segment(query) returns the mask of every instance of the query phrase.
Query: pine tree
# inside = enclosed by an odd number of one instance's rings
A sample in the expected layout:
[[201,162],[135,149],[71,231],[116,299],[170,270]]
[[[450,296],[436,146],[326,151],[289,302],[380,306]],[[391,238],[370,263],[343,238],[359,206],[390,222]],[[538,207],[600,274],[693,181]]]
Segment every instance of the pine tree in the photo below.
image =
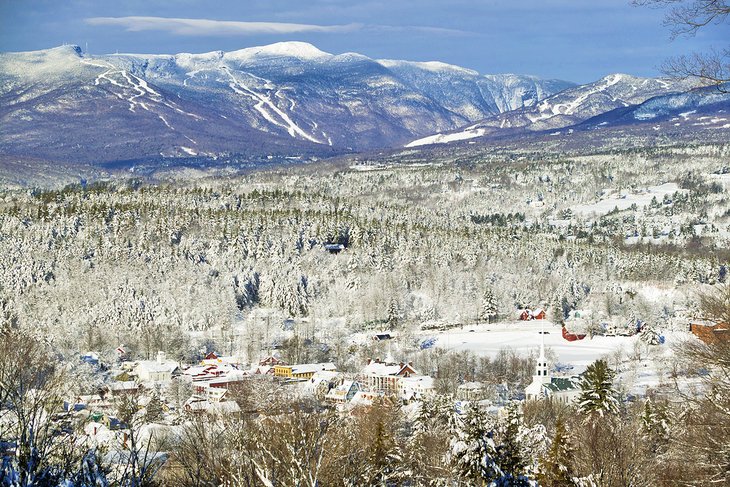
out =
[[519,438],[518,437],[522,423],[521,413],[517,404],[511,403],[505,408],[506,412],[505,418],[500,428],[500,443],[497,449],[499,465],[504,473],[516,477],[524,470],[525,463],[521,457],[520,452]]
[[656,330],[649,326],[645,325],[640,332],[639,337],[641,341],[648,345],[658,345],[662,342],[659,334]]
[[400,319],[399,317],[400,313],[398,303],[395,297],[392,297],[389,303],[387,319],[387,323],[390,328],[395,328],[399,323]]
[[580,411],[585,414],[592,415],[596,414],[602,417],[607,413],[616,415],[619,411],[619,403],[618,394],[613,385],[615,375],[615,371],[610,368],[605,360],[598,360],[587,367],[580,381],[581,391],[578,402]]
[[374,436],[363,472],[367,484],[374,486],[389,486],[401,479],[402,475],[403,457],[402,451],[394,430],[390,429],[397,420],[397,414],[389,404],[379,404],[371,411],[375,419]]
[[145,422],[149,423],[153,422],[158,421],[162,419],[163,413],[163,404],[158,394],[157,393],[153,393],[150,398],[150,400],[145,409]]
[[641,417],[641,430],[642,434],[649,445],[651,452],[658,453],[661,449],[667,445],[670,439],[669,424],[669,415],[666,406],[655,404],[651,399],[647,399],[644,404],[644,408]]
[[496,460],[497,452],[494,437],[494,429],[485,412],[480,409],[477,405],[469,404],[458,431],[456,439],[452,440],[452,454],[457,472],[462,477],[474,482],[492,482],[504,476]]
[[565,424],[562,418],[557,419],[555,433],[549,452],[540,461],[538,479],[539,485],[547,487],[570,487],[574,485],[572,479],[574,475],[573,466],[575,460],[574,455],[574,450],[571,444],[569,435],[565,427]]
[[556,297],[552,305],[551,313],[553,322],[559,325],[565,325],[565,316],[563,311],[563,307],[560,298]]
[[482,305],[480,313],[480,319],[486,320],[490,323],[497,321],[498,315],[498,308],[496,298],[491,288],[487,286],[487,288],[482,299]]

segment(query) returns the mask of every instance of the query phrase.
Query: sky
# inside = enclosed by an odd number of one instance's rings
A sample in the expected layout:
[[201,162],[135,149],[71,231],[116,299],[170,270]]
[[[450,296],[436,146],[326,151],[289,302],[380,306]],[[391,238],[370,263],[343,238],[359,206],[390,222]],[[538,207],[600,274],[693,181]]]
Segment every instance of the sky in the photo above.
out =
[[0,51],[27,51],[54,47],[65,43],[76,44],[93,54],[120,53],[168,54],[182,52],[228,51],[289,40],[306,41],[330,53],[357,52],[376,59],[402,59],[416,61],[441,61],[473,69],[483,74],[506,73],[530,74],[585,83],[615,72],[644,76],[657,76],[663,59],[727,44],[727,28],[712,26],[702,30],[694,37],[671,40],[669,29],[662,25],[662,10],[630,5],[630,0],[326,0],[0,0]]

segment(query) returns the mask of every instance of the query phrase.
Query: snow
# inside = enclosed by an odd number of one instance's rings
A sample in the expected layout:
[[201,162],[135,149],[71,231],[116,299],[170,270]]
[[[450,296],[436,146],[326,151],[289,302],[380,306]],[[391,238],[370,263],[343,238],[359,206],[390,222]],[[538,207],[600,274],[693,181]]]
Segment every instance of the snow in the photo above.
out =
[[625,78],[626,75],[618,74],[613,74],[603,78],[593,85],[593,88],[582,88],[586,91],[569,102],[552,105],[546,101],[538,105],[541,112],[549,110],[552,114],[548,116],[564,114],[568,115],[572,114],[585,103],[587,99],[593,95],[600,93],[615,85]]
[[617,208],[622,211],[628,209],[635,204],[639,208],[648,206],[655,197],[660,204],[666,194],[671,195],[680,190],[679,186],[675,183],[666,183],[646,188],[644,192],[624,193],[609,193],[608,197],[594,203],[576,205],[571,208],[574,214],[586,217],[592,215],[605,215]]
[[223,68],[230,78],[229,86],[237,93],[243,95],[248,96],[257,101],[254,107],[265,119],[273,125],[285,128],[292,138],[300,137],[315,143],[321,143],[323,142],[311,136],[302,129],[282,110],[273,103],[270,96],[256,92],[251,88],[245,85],[238,79],[234,75],[228,67]]
[[476,76],[480,75],[477,71],[438,61],[417,62],[387,59],[380,59],[375,61],[384,67],[388,68],[413,67],[432,72],[451,72]]
[[290,41],[286,42],[280,42],[268,45],[247,48],[223,54],[224,58],[236,60],[247,60],[259,57],[272,57],[281,56],[292,57],[304,60],[316,60],[331,57],[332,54],[322,51],[311,44],[305,42],[295,41]]
[[407,144],[405,147],[414,147],[433,144],[442,144],[457,141],[470,139],[483,136],[486,131],[482,127],[477,129],[468,129],[461,132],[446,134],[442,134],[440,133],[413,141]]
[[189,155],[194,156],[198,155],[198,154],[194,149],[182,146],[181,145],[180,149]]
[[470,351],[478,355],[494,357],[503,349],[508,348],[524,356],[538,352],[540,344],[540,331],[544,325],[546,333],[544,337],[546,348],[550,348],[558,357],[559,362],[574,365],[574,373],[580,373],[591,363],[600,358],[611,354],[620,349],[631,350],[638,337],[613,336],[609,337],[602,336],[569,342],[562,337],[561,328],[546,320],[538,320],[530,322],[512,322],[473,326],[462,330],[454,330],[428,335],[437,337],[437,347],[457,351]]

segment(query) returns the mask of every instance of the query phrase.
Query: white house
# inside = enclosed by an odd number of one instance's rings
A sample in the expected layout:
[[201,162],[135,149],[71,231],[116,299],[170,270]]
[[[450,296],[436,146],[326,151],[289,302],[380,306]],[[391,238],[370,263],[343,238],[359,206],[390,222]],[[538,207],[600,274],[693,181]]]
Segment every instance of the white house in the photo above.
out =
[[159,351],[156,360],[147,360],[138,362],[134,370],[140,381],[145,382],[165,382],[171,380],[173,374],[178,368],[178,362],[171,360],[167,360],[165,352]]
[[342,383],[328,391],[324,398],[328,402],[336,404],[343,404],[351,401],[356,394],[362,389],[360,384],[358,382],[350,380],[344,380]]
[[435,391],[434,380],[432,377],[424,375],[414,375],[416,376],[402,377],[399,381],[399,398],[405,401],[419,400],[426,396],[432,395]]
[[411,363],[387,363],[377,359],[369,361],[368,365],[362,369],[361,374],[365,383],[373,391],[379,391],[396,394],[399,393],[399,382],[404,378],[413,376],[418,374]]

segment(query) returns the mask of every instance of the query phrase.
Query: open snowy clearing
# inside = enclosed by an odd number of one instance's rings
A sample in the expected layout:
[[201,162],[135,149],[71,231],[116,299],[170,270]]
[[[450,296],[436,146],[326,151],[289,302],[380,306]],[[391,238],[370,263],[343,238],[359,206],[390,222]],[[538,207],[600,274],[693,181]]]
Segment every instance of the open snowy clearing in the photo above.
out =
[[[642,395],[649,388],[654,388],[660,384],[669,382],[669,358],[673,356],[672,346],[692,337],[687,332],[660,332],[667,338],[664,345],[648,346],[640,342],[638,335],[630,336],[598,336],[570,342],[563,338],[560,327],[546,320],[540,321],[501,323],[466,326],[462,329],[431,333],[426,336],[436,339],[435,346],[454,351],[469,351],[482,356],[496,357],[500,350],[508,348],[524,356],[538,355],[541,341],[540,330],[545,330],[545,348],[552,351],[556,362],[568,374],[578,374],[584,371],[588,365],[601,358],[606,359],[613,368],[618,366],[620,380],[629,392]],[[638,355],[640,360],[629,360],[629,355]],[[617,357],[621,363],[617,365]]]
[[586,217],[593,215],[599,216],[608,214],[616,208],[623,210],[629,209],[634,203],[638,208],[649,206],[654,198],[661,203],[665,195],[671,195],[678,191],[682,191],[676,183],[667,183],[647,188],[645,191],[637,193],[612,193],[606,198],[591,204],[583,204],[577,205],[572,208],[574,214]]
[[436,346],[451,350],[462,351],[467,350],[479,355],[494,357],[503,349],[508,348],[526,356],[532,353],[537,356],[541,341],[540,330],[545,328],[545,347],[553,350],[559,363],[574,365],[574,372],[581,372],[590,363],[619,349],[630,350],[638,339],[637,336],[630,337],[616,336],[609,337],[599,336],[569,343],[562,336],[560,327],[546,320],[537,320],[528,322],[522,322],[487,324],[465,327],[461,329],[437,333],[430,335],[437,339]]

